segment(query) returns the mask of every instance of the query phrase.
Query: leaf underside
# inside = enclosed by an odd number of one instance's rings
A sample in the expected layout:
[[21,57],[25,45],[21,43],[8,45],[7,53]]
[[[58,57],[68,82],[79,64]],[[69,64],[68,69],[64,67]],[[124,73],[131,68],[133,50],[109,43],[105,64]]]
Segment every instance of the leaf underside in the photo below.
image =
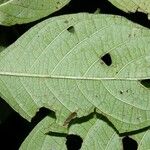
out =
[[150,1],[148,0],[109,0],[112,4],[126,12],[134,12],[138,11],[141,12],[148,14],[148,18],[150,18]]
[[[89,150],[91,149],[96,150],[101,149],[114,150],[118,150],[122,149],[122,144],[121,139],[113,129],[103,121],[96,118],[92,118],[92,119],[86,122],[83,122],[79,124],[74,124],[70,127],[68,131],[63,130],[63,128],[58,126],[55,122],[55,120],[50,118],[51,117],[47,117],[41,121],[33,130],[26,139],[23,143],[20,148],[20,150],[34,149],[39,150],[43,149],[46,150],[55,150],[53,149],[60,150],[67,150],[66,143],[66,137],[68,134],[73,135],[77,135],[81,137],[83,141],[82,145],[81,150]],[[56,132],[51,132],[53,131],[52,127],[57,127],[58,130],[63,131],[58,133]],[[72,145],[72,149],[74,148]]]
[[39,19],[49,15],[50,14],[60,9],[70,2],[70,0],[1,0],[0,3],[0,24],[3,25],[8,26],[16,24],[21,24],[31,22]]
[[132,138],[136,140],[138,144],[138,150],[149,150],[150,148],[150,143],[149,145],[150,141],[150,130],[149,129],[143,132],[141,132],[132,136]]
[[[121,17],[109,15],[101,15],[81,13],[78,14],[66,15],[49,19],[37,25],[26,33],[13,44],[0,54],[0,94],[16,111],[26,119],[30,120],[41,107],[46,107],[56,112],[57,121],[61,126],[71,113],[76,113],[78,117],[81,117],[89,114],[96,108],[97,112],[101,113],[109,119],[115,126],[119,132],[125,132],[142,128],[148,126],[150,123],[150,105],[149,101],[150,97],[150,90],[141,84],[140,80],[149,79],[150,77],[150,49],[150,31]],[[108,65],[104,58],[111,59]]]

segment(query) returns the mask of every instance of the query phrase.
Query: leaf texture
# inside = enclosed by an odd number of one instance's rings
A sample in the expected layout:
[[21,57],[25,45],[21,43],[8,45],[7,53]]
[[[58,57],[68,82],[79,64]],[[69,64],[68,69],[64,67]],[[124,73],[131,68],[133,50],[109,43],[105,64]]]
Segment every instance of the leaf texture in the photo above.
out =
[[150,1],[148,0],[109,0],[112,4],[126,12],[135,12],[137,11],[142,12],[148,14],[149,19],[150,17]]
[[[57,126],[58,127],[56,123],[49,117],[47,117],[41,121],[33,130],[26,139],[23,143],[20,148],[20,150],[28,150],[26,149],[39,150],[43,149],[46,150],[55,150],[53,149],[60,150],[66,150],[66,138],[67,134],[76,135],[80,136],[83,140],[81,150],[92,150],[90,149],[97,150],[101,149],[106,150],[118,150],[122,149],[122,143],[120,138],[114,130],[106,123],[101,120],[94,118],[86,122],[83,122],[79,124],[73,124],[68,131],[68,133],[65,132],[57,133],[52,132],[51,125],[53,126]],[[74,148],[73,146],[72,149]]]
[[[56,112],[57,119],[57,123],[64,124],[65,121],[71,113],[77,113],[78,118],[91,113],[96,108],[97,112],[101,113],[111,121],[120,132],[125,132],[142,128],[148,126],[150,123],[150,90],[141,84],[140,80],[149,79],[150,77],[150,49],[150,31],[123,18],[110,15],[98,15],[82,13],[77,14],[67,15],[51,18],[37,25],[26,33],[13,44],[0,54],[0,91],[3,98],[18,112],[25,118],[29,120],[33,117],[40,107],[46,107]],[[111,59],[109,66],[104,58]]]
[[[36,150],[42,150],[40,149],[49,150],[67,150],[65,144],[65,138],[61,136],[61,134],[62,132],[65,136],[67,131],[61,127],[60,127],[55,123],[55,119],[49,118],[51,117],[47,117],[41,121],[30,133],[26,139],[25,139],[20,148],[20,150],[31,150],[29,149]],[[54,127],[56,127],[55,128],[60,136],[51,136],[48,134],[55,131],[53,131]]]
[[70,2],[70,0],[1,0],[0,3],[0,24],[3,25],[8,26],[16,24],[21,24],[31,22],[39,19],[49,15],[50,14],[60,9]]
[[150,148],[150,143],[149,145],[150,141],[150,130],[149,129],[145,131],[134,135],[131,137],[136,140],[138,144],[138,150],[149,150]]

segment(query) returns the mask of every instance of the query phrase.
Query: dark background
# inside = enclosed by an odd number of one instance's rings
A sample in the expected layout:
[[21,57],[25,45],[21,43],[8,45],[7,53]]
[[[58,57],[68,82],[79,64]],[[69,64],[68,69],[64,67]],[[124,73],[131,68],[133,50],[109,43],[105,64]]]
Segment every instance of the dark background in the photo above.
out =
[[[12,43],[25,32],[34,25],[41,21],[50,17],[65,14],[84,12],[88,12],[92,13],[96,11],[98,7],[99,9],[100,7],[100,12],[106,14],[113,14],[123,16],[127,18],[132,21],[142,25],[148,28],[150,28],[150,21],[148,21],[147,16],[146,14],[138,12],[134,13],[126,13],[120,10],[114,6],[106,0],[72,0],[69,4],[59,11],[45,18],[28,24],[22,25],[17,25],[9,27],[6,27],[0,26],[0,44],[4,46],[8,46]],[[2,100],[0,100],[0,110],[2,107],[6,109],[6,112],[10,112],[7,118],[3,122],[0,126],[0,147],[2,150],[6,150],[11,148],[11,150],[17,150],[23,141],[36,124],[49,113],[49,110],[42,108],[37,114],[34,118],[31,123],[28,122],[13,110]],[[79,136],[71,135],[67,137],[67,141],[66,143],[69,150],[76,150],[80,148],[78,147],[81,147],[82,140]],[[122,139],[124,150],[136,150],[138,145],[137,145],[136,141],[124,135],[123,136],[123,141]],[[4,147],[3,149],[1,148]]]

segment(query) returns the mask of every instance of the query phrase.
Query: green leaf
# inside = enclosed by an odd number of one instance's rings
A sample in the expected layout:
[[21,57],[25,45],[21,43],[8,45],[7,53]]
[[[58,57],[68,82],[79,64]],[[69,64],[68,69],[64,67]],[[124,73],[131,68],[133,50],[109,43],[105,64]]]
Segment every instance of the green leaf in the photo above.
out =
[[141,0],[143,1],[139,0],[109,0],[112,4],[126,12],[135,12],[137,11],[142,12],[148,14],[149,19],[150,17],[150,1],[148,0]]
[[101,120],[96,118],[93,118],[93,119],[86,122],[84,122],[81,124],[76,124],[71,126],[69,130],[69,134],[80,135],[83,140],[82,146],[81,150],[93,149],[94,150],[102,149],[113,150],[118,150],[122,149],[122,142],[119,136],[108,124]]
[[0,24],[3,25],[8,26],[16,24],[21,24],[31,22],[39,19],[49,15],[50,14],[60,9],[70,2],[70,0],[1,0],[0,3]]
[[[3,98],[18,112],[25,118],[29,120],[33,117],[40,107],[46,107],[56,112],[57,122],[61,125],[66,121],[71,113],[76,113],[79,118],[92,112],[97,107],[97,112],[101,113],[111,121],[120,132],[125,132],[142,128],[148,126],[150,123],[150,105],[149,101],[150,95],[150,90],[139,81],[150,78],[150,49],[150,30],[129,21],[123,18],[109,15],[102,15],[79,13],[81,14],[75,14],[62,16],[49,19],[37,25],[27,32],[13,44],[0,54],[0,91]],[[108,62],[104,62],[107,57]]]
[[[91,120],[77,124],[73,124],[70,128],[68,132],[68,134],[72,134],[80,136],[83,140],[81,150],[85,150],[89,149],[96,150],[101,149],[114,150],[118,150],[122,149],[122,143],[120,138],[116,132],[106,123],[103,121],[96,118],[91,119]],[[46,150],[54,150],[52,149],[61,150],[66,150],[66,136],[67,136],[66,132],[56,133],[52,132],[51,125],[57,127],[58,129],[58,125],[49,117],[43,119],[33,130],[26,139],[23,143],[20,148],[20,150],[28,150],[26,149],[39,150],[43,149]],[[53,125],[52,124],[53,121]]]
[[150,130],[149,129],[145,131],[134,135],[131,137],[136,140],[138,144],[138,150],[149,150],[150,148],[150,143],[149,145],[150,141]]
[[[61,127],[60,127],[55,123],[55,119],[49,118],[51,117],[47,117],[44,119],[37,125],[36,126],[28,136],[22,144],[20,148],[20,150],[26,150],[30,149],[35,150],[42,150],[40,149],[49,150],[55,150],[53,149],[60,150],[66,150],[65,142],[65,138],[62,136],[60,135],[66,135],[67,130],[65,128]],[[49,136],[51,135],[47,134],[51,132],[49,131],[53,131],[54,127],[60,136]]]

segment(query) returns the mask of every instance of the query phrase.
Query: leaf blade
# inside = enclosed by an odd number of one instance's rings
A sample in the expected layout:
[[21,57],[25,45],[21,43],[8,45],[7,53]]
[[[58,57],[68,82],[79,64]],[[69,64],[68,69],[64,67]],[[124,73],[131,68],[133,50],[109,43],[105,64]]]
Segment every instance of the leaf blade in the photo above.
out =
[[[70,114],[76,112],[79,118],[92,112],[96,107],[97,111],[108,117],[120,132],[129,131],[146,127],[149,123],[149,118],[150,116],[148,98],[150,94],[149,90],[142,86],[138,80],[149,78],[149,43],[149,30],[119,17],[103,15],[93,15],[81,13],[82,14],[67,15],[54,18],[43,22],[33,28],[0,55],[0,79],[1,92],[10,105],[23,116],[29,120],[34,116],[37,110],[41,107],[46,107],[56,112],[57,118],[59,123],[63,124]],[[108,66],[101,60],[101,57],[109,52],[112,59],[112,65]],[[74,32],[73,33],[66,30],[70,27],[74,27]],[[143,95],[148,95],[143,98]]]
[[23,0],[19,0],[21,1],[15,0],[7,0],[3,2],[2,2],[0,6],[0,24],[3,25],[8,26],[17,24],[21,24],[31,22],[47,16],[60,9],[70,2],[70,0],[64,0],[66,1],[60,0],[46,0],[42,1],[38,0],[27,0],[29,1]]
[[149,140],[150,142],[150,131],[148,128],[147,130],[136,134],[131,136],[135,141],[136,139],[136,141],[138,144],[138,150],[146,150],[150,149]]
[[[54,134],[53,130],[51,129],[51,125],[59,128],[55,121],[50,118],[51,117],[47,117],[41,121],[33,130],[22,144],[20,148],[21,150],[28,149],[43,149],[47,150],[58,149],[66,150],[67,149],[66,144],[66,138],[68,134],[72,134],[80,136],[83,140],[81,150],[94,149],[101,149],[99,148],[106,149],[118,149],[118,150],[122,148],[122,145],[120,137],[117,134],[108,124],[103,121],[95,118],[93,118],[86,122],[87,121],[78,124],[78,123],[71,125],[67,132],[57,132]],[[53,124],[51,123],[53,120]]]
[[111,3],[120,9],[121,9],[126,12],[137,12],[135,11],[144,12],[142,13],[148,14],[148,17],[149,19],[150,9],[149,1],[145,0],[141,2],[140,0],[127,0],[123,1],[119,0],[109,0]]

